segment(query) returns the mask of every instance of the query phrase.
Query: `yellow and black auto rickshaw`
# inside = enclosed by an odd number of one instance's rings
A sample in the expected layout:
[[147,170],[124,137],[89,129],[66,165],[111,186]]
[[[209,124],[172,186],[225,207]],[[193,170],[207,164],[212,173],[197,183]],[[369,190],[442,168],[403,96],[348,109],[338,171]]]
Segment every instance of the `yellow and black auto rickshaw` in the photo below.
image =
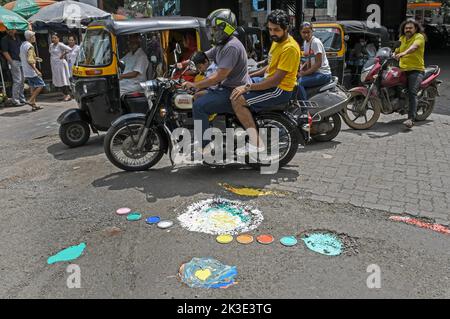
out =
[[187,54],[187,49],[205,51],[210,48],[210,42],[206,28],[205,19],[192,17],[160,17],[154,18],[120,21],[109,20],[96,22],[89,25],[80,48],[80,53],[76,64],[73,69],[73,89],[79,108],[65,111],[58,119],[60,126],[60,137],[63,143],[71,147],[81,146],[87,142],[90,136],[91,128],[94,133],[108,130],[112,122],[122,115],[129,113],[146,113],[149,103],[142,92],[133,92],[120,96],[119,76],[123,67],[121,59],[127,51],[126,42],[126,37],[132,34],[139,34],[141,38],[141,46],[149,60],[149,69],[145,70],[147,81],[167,73],[168,66],[176,62],[172,53],[177,45],[181,44],[188,33],[195,39],[194,44],[195,48],[184,48]]
[[[358,44],[361,39],[365,39],[366,43],[378,50],[379,48],[392,45],[389,32],[385,27],[370,27],[365,21],[339,21],[335,22],[318,22],[313,24],[314,28],[314,35],[323,42],[332,71],[333,75],[338,77],[340,81],[345,87],[350,88],[352,84],[352,79],[359,78],[357,75],[358,70],[357,65],[361,64],[364,65],[363,61],[357,61],[353,59],[352,54],[353,50]],[[367,59],[371,56],[364,56],[363,58]]]

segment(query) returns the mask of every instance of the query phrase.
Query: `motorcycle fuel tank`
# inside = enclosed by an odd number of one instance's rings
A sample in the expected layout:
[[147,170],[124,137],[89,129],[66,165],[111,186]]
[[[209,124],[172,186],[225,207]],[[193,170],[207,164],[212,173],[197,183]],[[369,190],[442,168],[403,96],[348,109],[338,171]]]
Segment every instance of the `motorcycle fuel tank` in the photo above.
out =
[[407,84],[407,80],[406,75],[400,68],[396,67],[392,67],[383,72],[382,79],[382,86],[387,88],[391,87],[400,86],[404,86]]
[[192,110],[193,104],[193,95],[186,93],[176,93],[174,97],[174,104],[176,108],[183,110]]

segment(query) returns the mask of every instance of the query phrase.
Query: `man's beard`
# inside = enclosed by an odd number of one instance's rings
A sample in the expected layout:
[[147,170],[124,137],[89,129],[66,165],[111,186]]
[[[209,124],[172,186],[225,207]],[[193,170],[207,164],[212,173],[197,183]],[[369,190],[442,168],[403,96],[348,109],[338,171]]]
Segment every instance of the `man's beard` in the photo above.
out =
[[271,39],[276,42],[278,43],[282,41],[285,37],[285,35],[281,37],[275,36],[271,36]]

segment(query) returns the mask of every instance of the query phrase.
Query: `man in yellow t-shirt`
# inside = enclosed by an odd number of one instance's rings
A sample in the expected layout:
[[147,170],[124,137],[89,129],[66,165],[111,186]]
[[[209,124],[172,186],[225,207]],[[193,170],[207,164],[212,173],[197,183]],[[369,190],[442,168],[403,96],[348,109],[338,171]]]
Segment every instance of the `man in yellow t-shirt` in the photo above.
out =
[[425,62],[424,63],[425,38],[423,34],[424,30],[420,24],[414,20],[408,19],[407,21],[403,22],[400,28],[400,38],[401,46],[396,51],[396,59],[400,61],[400,68],[406,72],[408,80],[409,110],[408,118],[403,124],[408,128],[413,128],[417,113],[417,108],[418,100],[417,96],[420,89],[420,86],[424,78]]
[[251,75],[256,77],[264,75],[264,80],[258,83],[248,84],[244,86],[238,87],[233,91],[230,98],[232,103],[233,109],[239,120],[244,127],[249,133],[249,144],[245,147],[236,151],[238,156],[261,152],[265,152],[265,145],[257,133],[255,123],[251,112],[257,113],[271,106],[276,105],[288,104],[291,98],[297,82],[297,74],[299,67],[301,54],[300,47],[293,37],[289,35],[289,17],[287,13],[281,10],[275,10],[269,14],[267,26],[273,42],[269,55],[269,65],[257,72]]

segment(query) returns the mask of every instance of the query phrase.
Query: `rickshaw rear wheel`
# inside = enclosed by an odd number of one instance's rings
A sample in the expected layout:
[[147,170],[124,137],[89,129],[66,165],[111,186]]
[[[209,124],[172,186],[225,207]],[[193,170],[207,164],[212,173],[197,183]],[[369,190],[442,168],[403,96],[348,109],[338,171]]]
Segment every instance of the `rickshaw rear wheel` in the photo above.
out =
[[76,121],[78,122],[73,122],[64,124],[60,126],[59,131],[59,135],[62,142],[66,145],[72,148],[81,146],[87,143],[90,137],[90,133],[91,133],[89,125],[85,122],[81,121]]

